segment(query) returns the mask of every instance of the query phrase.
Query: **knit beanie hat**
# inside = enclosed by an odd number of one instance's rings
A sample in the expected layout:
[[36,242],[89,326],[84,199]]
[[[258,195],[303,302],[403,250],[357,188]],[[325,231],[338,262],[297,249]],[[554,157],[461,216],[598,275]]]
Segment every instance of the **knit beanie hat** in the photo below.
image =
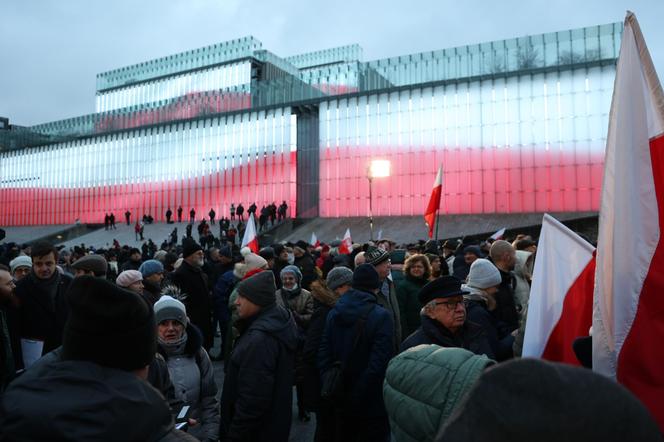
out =
[[72,266],[73,269],[88,271],[92,271],[96,276],[102,276],[106,274],[108,269],[108,264],[106,260],[103,256],[95,254],[91,254],[82,257],[73,263]]
[[273,305],[276,301],[276,287],[274,275],[271,271],[262,271],[242,281],[238,285],[238,294],[247,299],[258,306],[265,307]]
[[353,278],[353,272],[349,269],[345,267],[336,267],[329,271],[326,280],[327,285],[329,289],[334,291],[335,289],[347,284],[349,285],[352,284]]
[[185,240],[183,240],[183,253],[181,257],[186,258],[190,256],[196,252],[202,250],[202,248],[196,241],[191,238],[185,238]]
[[356,268],[353,274],[352,287],[358,290],[372,293],[382,285],[378,274],[373,265],[364,263]]
[[163,265],[159,260],[151,259],[153,260],[148,260],[142,263],[138,270],[142,275],[143,278],[146,278],[154,274],[159,273],[163,273],[164,269]]
[[179,322],[184,326],[186,326],[188,322],[185,305],[180,301],[168,295],[164,295],[154,304],[154,308],[156,323],[159,324],[166,320],[175,320]]
[[138,271],[134,270],[127,270],[120,273],[116,279],[116,284],[121,287],[126,288],[132,284],[139,281],[143,280],[142,274]]
[[244,260],[244,262],[235,264],[234,275],[241,279],[249,272],[256,269],[261,269],[267,267],[267,261],[260,256],[255,254],[247,247],[240,250]]
[[485,259],[477,259],[471,265],[467,280],[467,285],[480,289],[484,289],[497,286],[501,284],[502,280],[500,273],[493,263]]
[[280,278],[284,279],[283,278],[284,274],[289,273],[294,274],[296,278],[298,283],[302,280],[302,274],[300,270],[297,266],[293,265],[288,265],[281,270],[280,274]]
[[374,266],[379,264],[386,260],[390,257],[388,253],[384,249],[373,246],[370,246],[365,253],[366,263]]
[[142,368],[150,364],[156,352],[156,325],[153,312],[148,303],[141,296],[118,287],[111,282],[104,279],[85,275],[74,279],[67,293],[70,311],[63,333],[63,355],[65,359],[91,361],[100,365],[128,371]]
[[15,273],[13,272],[19,267],[28,267],[32,268],[33,262],[32,264],[32,259],[28,256],[24,255],[20,255],[10,261],[10,265],[11,273]]
[[259,252],[259,256],[260,256],[267,260],[276,258],[275,257],[275,253],[273,248],[271,247],[263,247]]
[[166,262],[166,257],[168,253],[167,251],[163,250],[158,250],[154,255],[154,259],[163,263]]

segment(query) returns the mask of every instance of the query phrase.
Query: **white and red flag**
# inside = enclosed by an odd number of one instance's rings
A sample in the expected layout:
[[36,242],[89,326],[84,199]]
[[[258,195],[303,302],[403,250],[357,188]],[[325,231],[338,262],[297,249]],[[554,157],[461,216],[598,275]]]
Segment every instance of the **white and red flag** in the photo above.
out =
[[320,241],[318,240],[316,235],[315,232],[312,232],[311,237],[310,243],[314,248],[320,246]]
[[543,219],[533,274],[522,355],[524,357],[533,357],[576,365],[581,365],[573,352],[572,343],[577,337],[588,335],[592,320],[593,293],[595,269],[594,247],[574,232],[546,213]]
[[490,238],[494,240],[498,240],[502,239],[506,231],[506,228],[504,227],[494,233]]
[[352,249],[352,241],[351,237],[350,230],[348,227],[345,233],[340,246],[339,247],[339,253],[342,254],[350,254]]
[[443,170],[441,165],[438,170],[434,183],[431,195],[426,209],[424,215],[425,222],[428,227],[428,234],[429,238],[433,238],[433,234],[437,213],[440,207],[440,203],[442,192],[442,180]]
[[635,394],[647,407],[664,433],[664,352],[661,348],[664,337],[664,246],[661,235],[664,224],[664,95],[635,15],[627,13],[617,67],[609,122],[600,208],[593,318],[593,370],[616,379]]
[[258,254],[259,250],[259,245],[256,230],[255,222],[254,217],[252,212],[249,216],[245,230],[241,245],[241,248],[245,247],[249,247],[253,253]]

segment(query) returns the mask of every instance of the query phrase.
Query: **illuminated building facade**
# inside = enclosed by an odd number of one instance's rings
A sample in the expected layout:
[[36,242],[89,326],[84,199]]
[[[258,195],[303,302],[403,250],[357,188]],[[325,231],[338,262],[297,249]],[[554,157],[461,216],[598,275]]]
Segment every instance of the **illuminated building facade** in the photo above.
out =
[[199,219],[212,208],[226,217],[232,203],[265,205],[286,200],[294,217],[342,217],[367,215],[369,192],[367,170],[370,159],[390,159],[392,176],[373,181],[373,215],[420,215],[424,210],[438,165],[443,164],[443,213],[501,213],[598,211],[606,131],[622,25],[616,23],[364,62],[358,44],[282,58],[266,50],[251,36],[98,74],[95,114],[13,130],[0,127],[0,225],[64,224],[76,221],[98,223],[107,212],[149,214],[162,221],[167,208],[195,209]]

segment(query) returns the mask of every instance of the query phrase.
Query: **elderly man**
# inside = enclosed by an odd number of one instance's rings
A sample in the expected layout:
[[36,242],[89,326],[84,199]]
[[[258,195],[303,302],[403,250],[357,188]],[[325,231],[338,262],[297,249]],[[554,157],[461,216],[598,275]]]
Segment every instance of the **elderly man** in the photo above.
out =
[[423,307],[421,317],[422,325],[402,343],[400,350],[404,351],[409,348],[424,344],[434,344],[444,347],[453,347],[464,348],[476,354],[484,354],[493,359],[494,355],[483,331],[480,326],[466,320],[466,309],[463,295],[469,293],[461,289],[461,282],[456,278],[449,276],[443,276],[430,282],[421,289],[418,296]]
[[79,277],[84,275],[88,275],[101,278],[105,278],[108,270],[108,264],[106,260],[103,256],[96,254],[89,255],[86,255],[80,258],[71,265],[75,277]]
[[372,265],[376,270],[379,276],[380,282],[380,289],[376,295],[378,304],[387,309],[391,315],[394,325],[394,351],[396,352],[402,340],[402,332],[399,307],[394,284],[389,276],[391,272],[391,262],[389,253],[381,248],[375,247],[370,247],[365,253],[366,264]]
[[500,272],[502,281],[499,287],[498,291],[495,295],[497,306],[493,314],[497,319],[506,323],[510,330],[518,329],[519,321],[514,299],[514,294],[516,286],[516,280],[512,272],[516,263],[516,252],[513,246],[509,242],[502,240],[497,240],[492,245],[490,251],[490,259]]
[[183,262],[172,276],[172,281],[186,296],[184,303],[192,323],[197,326],[203,335],[204,341],[203,346],[208,352],[213,344],[214,337],[212,327],[211,304],[211,299],[206,275],[202,268],[204,264],[204,253],[200,245],[196,243],[193,239],[188,238],[183,241]]
[[19,310],[20,334],[22,338],[27,339],[26,344],[34,350],[24,354],[24,359],[27,354],[38,355],[43,355],[61,345],[63,332],[69,311],[69,304],[65,296],[72,279],[71,277],[56,271],[57,250],[50,242],[38,242],[33,245],[32,250],[33,267],[31,273],[17,284],[15,293],[20,305]]
[[273,272],[263,270],[238,284],[238,296],[235,302],[238,314],[245,328],[238,340],[228,363],[221,400],[222,440],[235,441],[263,441],[286,442],[289,437],[292,414],[292,389],[294,374],[294,360],[297,343],[296,326],[291,314],[276,303],[276,289]]
[[11,274],[15,282],[18,283],[22,279],[29,274],[32,268],[32,259],[28,256],[24,255],[20,255],[10,261],[10,266]]

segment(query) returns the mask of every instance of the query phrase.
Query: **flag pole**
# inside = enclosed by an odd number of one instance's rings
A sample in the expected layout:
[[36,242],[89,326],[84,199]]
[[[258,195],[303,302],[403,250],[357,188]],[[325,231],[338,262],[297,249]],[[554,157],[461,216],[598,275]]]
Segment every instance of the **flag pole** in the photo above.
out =
[[437,243],[438,239],[438,235],[440,220],[440,209],[437,210],[436,221],[436,226],[435,239]]

